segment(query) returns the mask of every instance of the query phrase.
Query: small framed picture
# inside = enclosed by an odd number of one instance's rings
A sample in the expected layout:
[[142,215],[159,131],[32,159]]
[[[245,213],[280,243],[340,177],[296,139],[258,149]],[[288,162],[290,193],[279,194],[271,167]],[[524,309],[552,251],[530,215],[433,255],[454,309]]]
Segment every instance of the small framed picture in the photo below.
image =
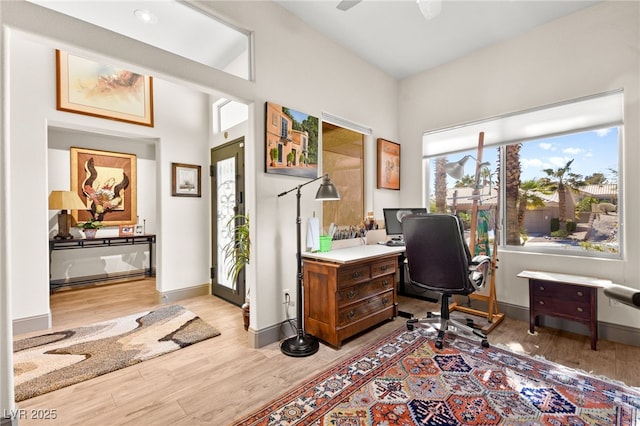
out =
[[135,225],[120,225],[119,228],[119,236],[130,236],[134,235],[135,227]]
[[143,235],[145,234],[144,225],[135,225],[135,228],[134,235]]
[[172,196],[197,197],[201,197],[201,166],[197,165],[192,165],[177,163],[172,163]]

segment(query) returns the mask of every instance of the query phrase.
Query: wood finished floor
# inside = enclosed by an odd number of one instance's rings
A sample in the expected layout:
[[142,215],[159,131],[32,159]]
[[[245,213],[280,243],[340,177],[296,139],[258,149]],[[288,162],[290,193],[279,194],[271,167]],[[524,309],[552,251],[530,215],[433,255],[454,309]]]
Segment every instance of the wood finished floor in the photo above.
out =
[[[213,296],[202,296],[180,301],[181,305],[192,311],[222,332],[220,336],[112,373],[18,403],[18,408],[26,410],[56,410],[57,420],[21,420],[19,424],[108,425],[226,425],[258,408],[301,381],[335,363],[405,324],[405,318],[397,318],[345,342],[339,351],[321,343],[318,354],[304,358],[291,358],[281,354],[277,343],[258,349],[249,348],[243,327],[241,309]],[[537,336],[527,335],[528,323],[507,318],[489,334],[490,344],[507,346],[515,351],[542,356],[551,361],[625,382],[631,386],[640,386],[640,348],[599,340],[597,352],[591,351],[588,337],[539,327]],[[152,279],[133,282],[60,292],[52,295],[51,302],[54,330],[61,330],[147,310],[156,307],[155,283]],[[438,311],[435,304],[414,299],[399,297],[400,309],[421,316],[428,310]],[[44,334],[39,332],[20,335],[16,339]]]

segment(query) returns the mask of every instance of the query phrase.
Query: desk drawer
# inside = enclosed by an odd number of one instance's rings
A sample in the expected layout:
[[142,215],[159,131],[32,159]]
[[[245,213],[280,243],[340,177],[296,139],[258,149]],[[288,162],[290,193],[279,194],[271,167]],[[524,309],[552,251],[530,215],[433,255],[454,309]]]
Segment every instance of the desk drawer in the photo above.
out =
[[371,277],[371,269],[369,264],[350,268],[340,269],[338,273],[338,288],[343,288],[347,287],[363,282],[369,281]]
[[534,309],[536,314],[548,314],[562,316],[566,318],[570,318],[582,320],[587,320],[591,319],[590,302],[569,302],[553,298],[536,297],[532,301],[532,309]]
[[534,297],[549,298],[559,299],[565,302],[573,301],[580,302],[589,302],[590,298],[590,289],[582,286],[563,284],[565,285],[558,285],[557,283],[535,280],[531,285],[532,293]]
[[374,278],[385,275],[390,274],[394,274],[397,269],[398,261],[396,257],[377,262],[371,264],[371,277]]
[[354,305],[350,305],[339,310],[338,317],[338,326],[343,326],[360,320],[368,316],[368,315],[376,313],[394,304],[394,299],[393,290],[392,290],[376,296],[372,297]]
[[351,286],[338,291],[337,296],[338,307],[342,307],[349,304],[365,299],[377,294],[393,289],[393,275],[389,275],[363,284]]

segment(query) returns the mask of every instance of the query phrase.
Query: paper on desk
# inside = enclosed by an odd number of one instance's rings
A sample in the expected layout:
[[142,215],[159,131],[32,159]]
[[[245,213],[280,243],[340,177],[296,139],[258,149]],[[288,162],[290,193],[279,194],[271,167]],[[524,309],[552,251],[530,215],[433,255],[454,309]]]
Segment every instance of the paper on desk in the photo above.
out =
[[308,219],[307,230],[306,244],[306,248],[311,251],[319,251],[319,239],[320,235],[319,218],[313,217]]

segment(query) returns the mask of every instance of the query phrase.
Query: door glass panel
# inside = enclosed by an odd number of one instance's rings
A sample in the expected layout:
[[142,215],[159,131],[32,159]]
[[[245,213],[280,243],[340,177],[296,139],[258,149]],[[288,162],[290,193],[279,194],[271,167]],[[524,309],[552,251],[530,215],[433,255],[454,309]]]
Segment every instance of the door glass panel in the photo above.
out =
[[216,170],[218,186],[217,187],[217,248],[218,257],[217,261],[218,269],[218,284],[236,291],[236,282],[232,282],[228,276],[229,267],[223,256],[223,247],[229,243],[233,237],[229,230],[228,222],[235,216],[236,198],[236,160],[234,156],[217,162]]

